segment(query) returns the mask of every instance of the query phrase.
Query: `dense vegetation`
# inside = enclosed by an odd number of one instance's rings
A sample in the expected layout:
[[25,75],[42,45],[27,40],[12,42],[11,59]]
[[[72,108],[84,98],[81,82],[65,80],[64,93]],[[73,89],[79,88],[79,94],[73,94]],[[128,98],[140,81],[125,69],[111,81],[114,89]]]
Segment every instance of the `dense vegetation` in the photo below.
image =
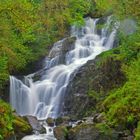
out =
[[[113,58],[113,60],[117,60],[122,63],[121,68],[127,79],[124,84],[120,87],[114,89],[109,92],[101,104],[100,109],[104,112],[107,119],[107,121],[109,125],[117,128],[117,127],[121,125],[123,130],[124,129],[128,129],[132,132],[135,127],[137,127],[138,122],[140,121],[139,119],[140,115],[139,109],[140,103],[139,105],[140,96],[139,98],[140,92],[140,87],[139,89],[140,81],[140,49],[139,38],[139,34],[136,33],[128,37],[128,35],[126,40],[122,40],[122,44],[119,47],[107,52],[102,54],[101,57],[102,57],[105,64],[105,61],[108,61],[108,58]],[[117,54],[113,53],[117,51]],[[113,104],[109,103],[113,102]]]
[[2,137],[6,137],[10,136],[13,131],[12,123],[13,119],[12,112],[10,106],[5,103],[4,102],[0,101],[0,140],[4,138]]
[[[15,71],[20,71],[26,67],[26,65],[44,55],[47,54],[48,47],[57,40],[68,34],[69,27],[74,24],[77,26],[83,25],[84,23],[83,17],[86,15],[99,16],[109,15],[107,14],[113,13],[114,19],[121,20],[127,18],[133,18],[137,23],[137,30],[134,34],[128,35],[124,35],[123,32],[119,31],[119,38],[120,42],[119,47],[104,53],[100,56],[105,64],[109,57],[114,60],[118,60],[122,63],[121,69],[125,75],[127,79],[123,85],[110,91],[104,99],[99,105],[100,111],[104,113],[108,124],[111,127],[117,128],[119,125],[124,126],[121,128],[127,129],[131,131],[137,127],[135,132],[136,140],[140,140],[140,87],[139,89],[140,81],[140,13],[140,0],[88,0],[36,0],[1,0],[0,3],[0,45],[0,90],[8,79],[10,73],[11,74]],[[13,128],[14,122],[14,118],[10,109],[9,105],[5,104],[4,102],[0,101],[0,140],[14,133]],[[89,96],[94,96],[95,92],[91,92]]]
[[0,3],[0,37],[1,35],[0,42],[0,88],[6,79],[7,80],[10,73],[21,70],[29,63],[36,60],[41,56],[45,55],[47,52],[47,48],[53,43],[57,40],[63,37],[67,32],[70,25],[75,24],[78,26],[84,23],[83,16],[89,12],[90,8],[90,3],[85,0],[76,0],[78,1],[70,0],[45,0],[39,1],[35,0],[29,1],[31,0],[2,0]]
[[[119,38],[120,42],[118,47],[114,49],[104,53],[100,55],[101,60],[100,65],[100,67],[103,63],[107,63],[110,57],[111,59],[119,61],[121,64],[121,71],[125,74],[126,80],[124,84],[120,87],[114,89],[107,93],[107,95],[97,106],[97,107],[105,116],[108,126],[118,129],[120,125],[122,130],[129,129],[130,133],[135,135],[135,140],[139,140],[140,138],[140,128],[139,130],[140,124],[140,113],[139,109],[140,105],[140,87],[139,89],[140,81],[140,8],[139,10],[140,5],[140,1],[138,0],[134,1],[130,0],[125,0],[121,1],[117,0],[109,1],[111,0],[97,0],[96,2],[98,10],[102,13],[108,13],[113,12],[114,14],[115,19],[124,20],[122,19],[130,18],[134,19],[137,23],[137,30],[135,33],[128,35],[124,34],[124,33],[121,29],[119,32]],[[89,92],[90,96],[94,96],[95,92],[91,91]],[[137,128],[135,131],[133,129]]]

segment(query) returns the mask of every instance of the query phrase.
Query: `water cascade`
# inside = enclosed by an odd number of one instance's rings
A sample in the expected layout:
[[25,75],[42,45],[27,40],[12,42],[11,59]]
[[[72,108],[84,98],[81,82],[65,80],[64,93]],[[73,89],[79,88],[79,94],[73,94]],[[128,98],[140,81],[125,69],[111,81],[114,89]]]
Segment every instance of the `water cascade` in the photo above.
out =
[[65,57],[64,63],[60,63],[60,54],[59,52],[65,39],[62,40],[55,43],[49,55],[50,59],[46,59],[44,68],[41,71],[41,76],[35,82],[34,77],[36,73],[25,76],[22,81],[13,76],[10,76],[10,100],[11,104],[18,114],[23,115],[31,115],[35,116],[40,120],[48,118],[48,117],[55,118],[63,114],[63,103],[66,92],[67,87],[71,79],[73,74],[82,66],[88,61],[95,58],[99,54],[112,48],[116,34],[117,26],[109,30],[111,22],[111,17],[108,17],[105,26],[101,30],[99,35],[97,25],[100,19],[96,19],[86,18],[85,21],[85,26],[80,28],[73,26],[71,30],[71,36],[75,36],[76,40],[73,48],[66,53],[64,59]]

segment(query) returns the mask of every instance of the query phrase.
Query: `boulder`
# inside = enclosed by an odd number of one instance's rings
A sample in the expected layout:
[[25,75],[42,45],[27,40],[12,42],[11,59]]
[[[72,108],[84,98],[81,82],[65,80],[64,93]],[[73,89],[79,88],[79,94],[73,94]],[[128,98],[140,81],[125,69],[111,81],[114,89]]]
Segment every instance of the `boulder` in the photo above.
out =
[[53,127],[55,122],[54,123],[54,119],[50,118],[47,118],[46,123],[47,121],[47,124],[51,127]]
[[40,123],[37,119],[36,117],[32,116],[26,116],[26,117],[32,128],[34,132],[44,133],[47,131],[45,129]]
[[57,60],[59,56],[59,62],[60,64],[64,64],[65,62],[66,53],[71,50],[74,49],[74,44],[76,40],[76,37],[69,37],[67,38],[66,38],[60,41],[55,44],[54,45],[51,51],[50,50],[49,58],[56,58],[57,56]]
[[55,127],[54,130],[54,135],[57,139],[58,140],[67,140],[67,136],[68,132],[66,127],[64,126],[57,126],[59,127]]
[[55,125],[58,125],[56,126],[61,125],[68,125],[71,119],[69,118],[71,117],[65,116],[61,117],[60,117],[55,120]]

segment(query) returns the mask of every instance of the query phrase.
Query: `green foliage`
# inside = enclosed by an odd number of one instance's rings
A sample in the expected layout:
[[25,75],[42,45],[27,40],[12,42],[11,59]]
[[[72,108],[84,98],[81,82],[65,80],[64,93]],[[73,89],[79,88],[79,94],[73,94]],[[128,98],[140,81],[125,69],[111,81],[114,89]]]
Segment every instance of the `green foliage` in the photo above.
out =
[[90,1],[82,0],[40,0],[42,1],[36,0],[29,1],[25,0],[2,0],[0,3],[0,37],[1,35],[0,42],[0,86],[2,86],[2,83],[8,79],[8,74],[14,71],[18,71],[24,68],[29,63],[33,61],[38,59],[39,57],[47,54],[47,46],[49,46],[56,41],[64,36],[67,32],[69,26],[74,24],[79,26],[84,24],[83,16],[89,12],[91,4]]
[[96,128],[97,128],[106,135],[108,135],[112,133],[112,129],[105,123],[98,123],[96,124]]
[[138,20],[140,19],[140,1],[138,0],[132,1],[134,0],[95,0],[96,4],[96,8],[102,13],[108,13],[112,12],[114,14],[119,18],[123,18],[130,17],[134,18]]
[[138,124],[137,128],[135,132],[135,139],[133,140],[140,140],[140,122],[138,122]]
[[32,131],[32,129],[28,122],[21,117],[18,116],[14,114],[13,113],[11,108],[10,105],[9,105],[1,100],[0,101],[0,140],[3,140],[8,138],[12,135],[15,134],[24,133],[28,133]]
[[[139,32],[136,33],[130,36],[122,36],[121,39],[121,46],[110,51],[104,53],[99,56],[103,59],[104,62],[108,57],[112,57],[115,59],[120,60],[123,64],[122,69],[126,75],[127,77],[127,82],[121,87],[110,92],[103,103],[102,106],[103,107],[109,122],[113,125],[117,125],[121,124],[125,127],[134,127],[135,122],[139,121],[140,113],[139,109],[138,109],[140,105],[140,91],[139,87],[140,83],[140,55]],[[113,102],[113,104],[109,103]]]
[[[124,68],[123,68],[127,76],[128,80],[121,88],[117,89],[112,91],[108,97],[107,97],[103,103],[104,111],[106,111],[106,113],[108,120],[112,125],[116,125],[120,124],[124,126],[125,127],[133,127],[134,123],[138,121],[139,121],[140,115],[139,107],[140,105],[140,87],[139,89],[140,81],[140,57],[139,57],[140,55],[138,55],[138,58],[132,62],[131,61],[131,65],[127,66],[125,64]],[[113,102],[113,104],[110,104],[110,102]]]
[[3,81],[5,81],[8,77],[7,64],[7,57],[0,57],[0,89],[3,83]]
[[[114,13],[120,18],[125,18],[133,16],[133,18],[137,20],[138,25],[137,30],[134,34],[125,36],[120,30],[119,33],[120,46],[118,47],[103,53],[99,55],[100,62],[98,63],[99,67],[100,65],[108,60],[108,58],[113,58],[114,60],[118,60],[121,62],[122,66],[122,70],[123,72],[126,76],[127,80],[124,84],[124,85],[109,92],[107,96],[105,97],[104,101],[99,101],[101,102],[97,104],[100,112],[102,108],[102,111],[106,113],[105,114],[107,121],[108,124],[113,127],[121,126],[122,129],[128,129],[132,131],[135,127],[136,128],[138,122],[138,127],[135,134],[136,138],[135,137],[136,140],[140,139],[139,133],[140,133],[139,127],[140,115],[139,106],[140,108],[140,87],[139,89],[140,81],[140,39],[139,41],[140,36],[139,17],[138,19],[137,12],[140,10],[136,7],[139,5],[136,5],[135,11],[137,14],[135,15],[134,15],[133,11],[131,16],[128,12],[124,13],[122,11],[118,11],[121,13]],[[134,6],[134,0],[132,6],[133,8]],[[126,3],[126,5],[127,5],[131,3]]]
[[13,120],[12,112],[10,106],[5,103],[2,101],[0,101],[0,140],[4,139],[5,137],[9,137],[13,132],[12,122]]
[[73,24],[78,25],[76,26],[82,25],[84,24],[83,15],[85,15],[90,12],[91,2],[91,0],[80,0],[74,1],[76,0],[71,0],[69,1],[70,9],[70,23]]
[[107,61],[105,60],[109,57],[112,57],[114,59],[122,61],[122,62],[127,64],[131,62],[133,59],[137,58],[138,53],[139,55],[140,49],[140,40],[139,42],[140,34],[138,30],[137,32],[132,35],[128,36],[121,35],[119,36],[121,43],[120,41],[120,46],[111,50],[110,50],[106,52],[104,52],[98,56],[101,58],[101,62],[100,63],[103,61]]
[[14,115],[13,118],[13,126],[15,134],[16,133],[20,133],[22,132],[25,133],[23,132],[28,133],[32,131],[32,129],[28,122],[26,121],[22,118],[18,116]]

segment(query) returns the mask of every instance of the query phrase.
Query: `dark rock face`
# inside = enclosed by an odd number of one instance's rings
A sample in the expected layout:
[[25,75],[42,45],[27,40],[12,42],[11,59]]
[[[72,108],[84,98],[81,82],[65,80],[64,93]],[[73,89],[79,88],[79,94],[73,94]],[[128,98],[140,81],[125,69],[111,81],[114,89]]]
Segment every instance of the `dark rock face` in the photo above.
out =
[[74,44],[76,40],[76,37],[67,37],[69,38],[65,38],[61,43],[61,41],[56,43],[57,44],[56,47],[54,46],[51,51],[49,55],[49,58],[55,58],[55,56],[58,60],[59,58],[59,63],[62,64],[66,63],[63,61],[65,61],[65,57],[66,53],[74,48]]
[[[65,64],[65,61],[66,53],[74,48],[74,44],[76,40],[76,37],[67,37],[69,38],[65,38],[62,43],[62,44],[58,42],[57,47],[52,48],[52,52],[51,50],[50,54],[48,58],[46,58],[49,62],[53,57],[53,60],[57,60],[58,62],[56,63],[61,64]],[[46,69],[49,69],[45,67],[45,68],[42,69],[36,72],[33,78],[35,82],[36,81],[39,80],[44,73]]]
[[69,83],[67,94],[65,98],[65,104],[64,102],[65,107],[64,109],[67,115],[74,116],[72,115],[79,117],[77,118],[81,118],[83,116],[83,112],[86,112],[87,109],[92,108],[96,105],[96,98],[90,98],[90,96],[88,96],[89,90],[94,90],[97,95],[101,92],[103,95],[104,96],[112,89],[118,87],[124,83],[125,79],[125,77],[121,70],[121,62],[110,57],[105,61],[101,61],[99,57],[94,60],[89,61],[86,65],[80,68],[73,80]]

